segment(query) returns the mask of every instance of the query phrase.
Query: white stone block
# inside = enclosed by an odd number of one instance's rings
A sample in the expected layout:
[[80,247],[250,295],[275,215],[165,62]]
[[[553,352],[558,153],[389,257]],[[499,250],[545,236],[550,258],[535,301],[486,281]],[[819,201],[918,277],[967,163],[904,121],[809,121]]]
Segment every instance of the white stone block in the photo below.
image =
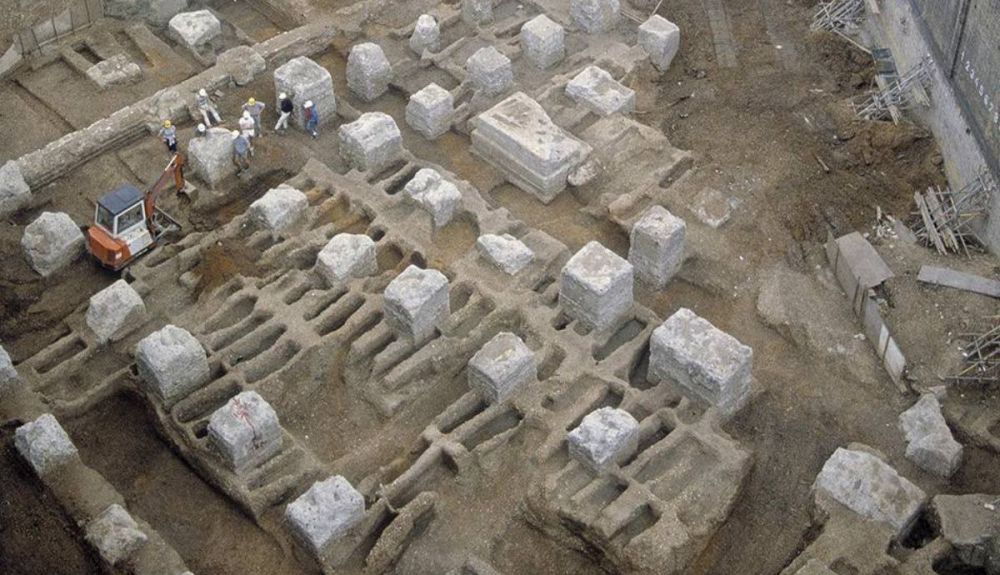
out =
[[304,104],[308,101],[312,101],[321,121],[332,118],[336,115],[337,104],[332,77],[328,70],[310,58],[298,56],[274,70],[275,110],[279,110],[280,102],[278,96],[282,93],[287,94],[295,104],[291,119],[294,125],[304,129],[306,123]]
[[633,416],[624,410],[610,407],[603,407],[592,412],[583,418],[579,426],[570,432],[567,437],[569,453],[572,457],[593,470],[599,471],[628,457],[637,449],[639,425]]
[[906,457],[928,472],[944,477],[950,477],[958,468],[962,460],[963,446],[955,440],[941,411],[940,403],[934,395],[929,393],[924,395],[910,408],[899,416],[899,425],[905,435],[907,443]]
[[405,116],[407,124],[427,138],[432,140],[437,138],[450,130],[455,111],[454,106],[454,100],[451,93],[436,84],[431,83],[411,96],[406,108]]
[[104,561],[111,566],[116,566],[127,561],[146,544],[148,537],[125,509],[115,502],[87,524],[85,530],[85,538],[98,552]]
[[455,184],[443,178],[440,173],[433,169],[425,168],[418,171],[413,178],[406,185],[403,192],[431,215],[434,226],[438,228],[445,226],[452,218],[455,212],[461,204],[462,195]]
[[596,66],[588,66],[568,83],[566,89],[566,94],[575,101],[601,116],[608,116],[616,113],[629,114],[635,110],[635,92],[621,84],[606,71]]
[[515,275],[534,260],[534,252],[518,239],[508,234],[499,235],[491,234],[486,234],[479,237],[477,241],[477,248],[481,256],[508,275]]
[[19,453],[32,467],[37,475],[43,476],[70,462],[78,457],[77,449],[67,434],[52,414],[44,414],[35,420],[22,425],[15,430],[15,446]]
[[450,313],[449,286],[447,278],[439,271],[432,269],[425,270],[411,265],[392,281],[384,291],[384,307],[387,323],[398,336],[410,339],[417,345],[429,339],[434,335],[436,328],[448,318]]
[[85,238],[78,225],[65,213],[44,212],[25,228],[21,243],[22,248],[29,265],[42,276],[47,277],[61,270],[77,259],[85,250]]
[[510,88],[513,84],[513,71],[510,59],[492,46],[486,46],[478,50],[467,59],[466,66],[468,77],[476,91],[489,96],[498,96]]
[[216,38],[221,35],[221,23],[210,10],[200,10],[199,11],[180,13],[171,18],[168,25],[169,36],[182,45],[197,51]]
[[102,90],[115,86],[136,83],[142,79],[142,71],[138,64],[129,59],[127,55],[119,53],[109,59],[103,60],[87,69],[86,76]]
[[552,67],[565,57],[565,32],[563,27],[543,14],[540,14],[523,25],[520,32],[520,41],[526,57],[538,68],[545,69]]
[[639,279],[658,289],[665,287],[679,269],[684,259],[686,224],[682,219],[678,218],[661,206],[655,204],[645,212],[633,226],[630,236],[629,262],[634,266],[636,275]]
[[376,99],[387,91],[392,78],[392,71],[390,63],[381,47],[373,43],[367,42],[353,46],[349,54],[346,72],[349,89],[362,100],[370,102]]
[[409,46],[416,54],[422,55],[426,49],[432,52],[437,52],[440,47],[440,28],[438,23],[434,17],[427,14],[423,14],[417,20],[412,34],[409,41]]
[[488,24],[493,22],[493,0],[461,0],[462,4],[462,18],[464,22],[472,26],[483,25]]
[[370,112],[361,115],[358,120],[341,126],[339,130],[340,154],[353,168],[371,173],[378,173],[404,158],[404,151],[401,133],[392,117],[382,112]]
[[31,198],[31,190],[22,176],[18,162],[14,160],[9,160],[0,167],[0,218],[5,218],[27,206]]
[[649,56],[651,61],[657,69],[663,72],[667,71],[672,61],[678,52],[680,43],[680,30],[674,23],[658,15],[653,15],[639,27],[638,38],[639,44]]
[[211,443],[228,467],[238,474],[243,474],[263,464],[280,451],[282,446],[282,429],[274,410],[256,391],[244,391],[235,396],[211,415],[208,426],[208,436]]
[[187,331],[173,325],[168,325],[160,330],[151,334],[140,341],[137,346],[136,357],[139,375],[148,390],[162,400],[167,407],[206,384],[211,377],[206,354],[198,340]]
[[120,339],[132,330],[142,324],[146,317],[146,308],[140,295],[125,280],[120,279],[91,297],[86,315],[86,324],[97,337],[98,341],[102,343]]
[[7,351],[0,345],[0,397],[20,383],[20,378]]
[[619,0],[570,0],[570,15],[577,26],[587,33],[592,34],[607,32],[617,26],[620,18],[620,5]]
[[649,380],[654,382],[665,381],[674,381],[684,389],[716,406],[723,417],[731,416],[744,406],[749,398],[752,382],[752,349],[716,327],[687,308],[681,308],[654,330],[650,343]]
[[251,204],[248,210],[248,215],[251,221],[258,227],[272,231],[277,232],[287,229],[297,223],[305,213],[308,206],[308,199],[304,193],[285,184],[272,189]]
[[213,188],[219,183],[236,172],[236,167],[233,160],[234,150],[233,138],[230,130],[222,128],[209,128],[204,137],[192,138],[188,143],[188,155],[192,170],[200,179]]
[[476,391],[489,403],[494,404],[502,402],[513,394],[517,389],[534,381],[537,377],[534,354],[517,335],[509,332],[501,332],[488,341],[468,362],[468,380],[470,388]]
[[285,515],[293,532],[315,556],[321,556],[326,548],[364,518],[365,504],[363,496],[342,476],[336,475],[315,484],[301,496],[287,506]]
[[590,241],[567,262],[562,271],[559,298],[559,302],[566,314],[592,329],[602,330],[616,324],[633,306],[633,268],[630,263],[596,241]]
[[376,248],[376,244],[369,236],[341,233],[333,237],[320,252],[317,257],[316,270],[326,281],[328,285],[332,287],[343,284],[353,278],[361,278],[376,274],[378,270]]

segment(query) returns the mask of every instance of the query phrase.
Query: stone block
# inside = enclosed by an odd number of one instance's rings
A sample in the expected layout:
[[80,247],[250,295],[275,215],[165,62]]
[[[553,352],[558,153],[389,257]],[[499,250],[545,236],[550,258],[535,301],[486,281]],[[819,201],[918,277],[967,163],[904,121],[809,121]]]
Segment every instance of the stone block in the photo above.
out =
[[13,364],[13,362],[8,353],[1,345],[0,347],[0,396],[3,396],[8,390],[12,389],[19,384],[20,380],[19,375]]
[[304,108],[305,102],[312,101],[322,121],[336,116],[337,104],[332,77],[328,70],[310,58],[304,57],[296,57],[274,70],[275,110],[279,109],[280,103],[278,96],[285,92],[292,100],[295,105],[291,118],[294,125],[304,129],[306,122]]
[[525,191],[534,195],[544,203],[549,203],[566,187],[569,174],[585,161],[591,151],[590,147],[552,122],[542,106],[521,91],[512,95],[472,120],[473,131],[471,135],[474,151],[483,159],[503,172],[507,179]]
[[692,204],[692,210],[698,219],[703,223],[714,229],[716,229],[728,222],[731,216],[732,208],[730,200],[718,191],[712,188],[704,188],[695,195]]
[[411,265],[393,280],[386,288],[384,294],[384,306],[387,323],[398,336],[411,339],[418,345],[431,338],[435,334],[435,329],[450,316],[449,286],[447,278],[440,272],[433,269],[425,270]]
[[650,381],[672,380],[690,393],[707,401],[717,407],[722,417],[729,417],[743,407],[749,398],[752,382],[752,349],[716,327],[687,308],[681,308],[654,330],[650,343],[649,376]]
[[508,275],[515,275],[534,260],[534,252],[518,239],[508,234],[499,235],[491,234],[486,234],[479,237],[477,241],[477,249],[482,257]]
[[637,449],[638,441],[639,424],[633,416],[624,410],[610,407],[603,407],[592,412],[585,416],[578,427],[574,429],[567,435],[568,449],[570,456],[591,469],[599,471],[619,462],[630,455]]
[[363,496],[342,476],[337,475],[320,482],[314,483],[309,490],[287,506],[285,514],[293,532],[314,555],[318,556],[322,555],[327,546],[342,536],[364,518],[365,504]]
[[114,86],[135,83],[142,79],[142,69],[124,54],[117,54],[88,68],[86,72],[87,77],[103,90]]
[[494,17],[493,12],[493,0],[461,0],[462,18],[464,22],[472,26],[483,25],[493,22]]
[[263,55],[250,46],[237,46],[219,54],[216,60],[216,67],[224,71],[231,76],[233,82],[238,86],[244,86],[252,82],[255,77],[267,69],[267,62]]
[[104,561],[109,565],[114,566],[125,562],[129,559],[144,546],[148,538],[128,512],[120,504],[115,503],[107,507],[103,512],[88,523],[85,528],[85,538],[98,552]]
[[566,314],[589,328],[602,330],[616,324],[633,306],[633,268],[630,263],[596,241],[591,241],[570,258],[562,270],[559,294],[559,302]]
[[865,518],[891,525],[900,534],[905,533],[915,520],[924,504],[926,496],[922,490],[900,475],[880,458],[866,451],[838,448],[826,462],[813,484],[815,494],[827,496]]
[[40,275],[47,277],[66,267],[78,258],[85,250],[85,238],[79,227],[67,214],[60,212],[44,212],[25,228],[21,243],[22,248],[28,263]]
[[407,124],[427,138],[432,140],[437,138],[450,130],[455,111],[454,106],[454,100],[451,93],[436,84],[431,83],[411,96],[407,105],[405,115]]
[[140,295],[125,280],[120,279],[91,297],[85,319],[87,325],[101,343],[122,338],[129,332],[142,324],[146,317],[146,308]]
[[375,242],[366,235],[361,235],[341,233],[333,237],[320,252],[317,257],[316,270],[326,281],[328,285],[332,287],[343,284],[352,278],[360,278],[375,275],[378,271],[376,248]]
[[221,23],[210,10],[199,10],[191,12],[180,13],[170,18],[168,26],[168,33],[171,38],[180,44],[194,51],[199,51],[213,40],[221,35]]
[[621,84],[606,71],[594,65],[587,67],[568,83],[566,89],[566,94],[575,101],[601,116],[608,116],[616,113],[629,114],[635,110],[635,92]]
[[308,199],[304,193],[285,184],[283,184],[270,190],[251,204],[247,212],[250,220],[258,227],[276,232],[289,228],[299,221],[305,213],[308,206]]
[[541,69],[551,68],[565,57],[565,32],[563,27],[543,14],[540,14],[523,25],[520,32],[521,45],[525,55],[535,66]]
[[488,341],[468,362],[468,380],[470,388],[478,392],[487,402],[494,404],[502,402],[514,393],[517,389],[534,381],[537,377],[536,365],[533,351],[516,335],[509,332],[501,332]]
[[926,471],[944,477],[949,477],[954,474],[961,462],[964,447],[955,440],[941,412],[941,406],[937,398],[932,394],[925,394],[910,408],[899,416],[899,425],[905,435],[907,443],[906,457]]
[[376,99],[387,91],[392,78],[392,71],[390,63],[381,47],[376,44],[368,42],[356,45],[351,49],[348,59],[346,72],[348,87],[356,95],[363,100],[369,102]]
[[231,398],[226,404],[216,410],[210,417],[208,427],[208,437],[215,450],[220,454],[227,467],[240,475],[263,464],[280,451],[282,446],[282,429],[274,410],[256,391],[244,391]]
[[620,18],[620,0],[570,0],[570,15],[576,25],[586,33],[593,34],[606,32],[617,26]]
[[680,30],[676,24],[658,15],[653,15],[638,28],[638,43],[649,56],[652,63],[660,72],[666,72],[679,49],[680,39]]
[[340,154],[351,166],[359,170],[375,174],[403,159],[404,151],[401,134],[393,118],[383,112],[370,112],[361,115],[356,121],[341,126],[339,130]]
[[434,227],[439,228],[450,222],[457,208],[461,205],[462,195],[455,184],[443,178],[440,173],[433,169],[425,168],[418,171],[406,185],[403,192],[431,215]]
[[31,190],[21,174],[20,166],[16,160],[9,160],[0,167],[0,218],[5,218],[27,206],[31,198]]
[[411,36],[409,41],[409,45],[412,50],[419,55],[423,54],[426,49],[432,52],[437,52],[440,47],[440,28],[438,23],[434,17],[427,14],[422,14],[417,20],[414,27],[414,31]]
[[187,331],[173,325],[167,325],[162,329],[147,336],[138,343],[136,353],[138,372],[147,389],[161,399],[167,407],[206,384],[211,377],[206,354],[198,340]]
[[661,206],[655,204],[645,212],[633,226],[630,235],[629,261],[634,265],[636,276],[641,280],[658,289],[665,287],[679,269],[683,261],[684,256],[686,223]]
[[236,172],[236,167],[233,161],[234,147],[231,131],[223,128],[209,128],[204,137],[192,138],[188,144],[188,155],[192,171],[203,181],[213,188],[219,183]]
[[492,46],[486,46],[476,51],[466,62],[466,69],[469,80],[477,91],[488,96],[497,96],[503,93],[513,85],[513,71],[510,59]]
[[19,453],[32,467],[37,475],[44,476],[78,457],[77,449],[67,434],[53,415],[49,414],[43,414],[34,421],[24,424],[17,428],[15,432],[15,446]]
[[1000,572],[1000,522],[998,518],[997,501],[1000,496],[993,494],[952,495],[942,494],[934,497],[932,501],[932,523],[938,528],[941,537],[952,546],[954,557],[970,568],[986,568],[979,572],[992,574]]

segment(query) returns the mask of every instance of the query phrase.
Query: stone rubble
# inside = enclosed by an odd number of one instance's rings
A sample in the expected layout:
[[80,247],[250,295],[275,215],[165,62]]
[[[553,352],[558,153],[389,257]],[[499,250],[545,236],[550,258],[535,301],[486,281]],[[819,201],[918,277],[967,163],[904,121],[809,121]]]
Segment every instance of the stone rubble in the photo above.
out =
[[485,25],[493,22],[493,0],[461,0],[461,8],[463,21],[470,26]]
[[20,383],[20,378],[18,373],[13,364],[12,360],[4,347],[0,344],[0,398],[9,390],[12,389]]
[[499,235],[491,234],[486,234],[479,237],[477,241],[477,250],[482,257],[508,275],[515,275],[534,260],[534,253],[523,242],[508,234]]
[[31,197],[31,190],[22,176],[19,165],[15,160],[9,160],[0,167],[0,218],[4,218],[15,213],[29,204]]
[[906,457],[926,471],[944,477],[950,477],[958,468],[962,460],[963,446],[954,439],[942,413],[940,404],[934,394],[924,394],[914,405],[899,416],[899,425],[905,435],[907,443]]

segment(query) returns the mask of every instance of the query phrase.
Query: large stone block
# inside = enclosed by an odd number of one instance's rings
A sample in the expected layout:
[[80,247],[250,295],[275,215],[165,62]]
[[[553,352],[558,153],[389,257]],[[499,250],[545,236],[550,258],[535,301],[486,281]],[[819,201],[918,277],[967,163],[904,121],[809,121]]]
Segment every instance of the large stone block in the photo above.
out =
[[168,325],[160,330],[149,335],[138,343],[136,353],[138,372],[147,389],[161,399],[165,405],[169,406],[207,383],[211,377],[206,354],[198,340],[184,329],[172,325]]
[[494,17],[493,12],[493,0],[461,0],[462,4],[462,18],[464,22],[472,26],[483,25],[493,22]]
[[518,239],[508,234],[499,235],[491,234],[486,234],[479,237],[477,241],[477,248],[481,256],[508,275],[515,275],[534,260],[534,252]]
[[308,206],[308,199],[304,193],[285,184],[272,189],[251,204],[248,210],[248,216],[255,225],[261,228],[276,232],[286,229],[297,223],[305,213]]
[[513,69],[510,59],[492,46],[486,46],[476,51],[466,62],[466,70],[468,74],[468,78],[475,90],[488,96],[499,96],[513,85]]
[[13,362],[8,353],[1,345],[0,348],[0,398],[9,390],[12,389],[19,384],[20,380],[19,375],[13,364]]
[[245,86],[252,82],[255,77],[266,70],[267,62],[263,55],[250,46],[237,46],[219,54],[216,60],[216,66],[232,77],[232,82],[239,86]]
[[102,90],[115,86],[136,83],[142,79],[142,71],[138,64],[129,59],[125,54],[118,54],[96,64],[87,69],[86,76]]
[[471,135],[474,151],[482,158],[502,171],[509,181],[535,196],[544,203],[549,203],[566,187],[569,174],[585,161],[591,151],[590,147],[552,122],[542,106],[521,91],[512,95],[472,120],[473,131]]
[[274,70],[275,110],[279,109],[278,95],[285,92],[296,105],[292,114],[292,123],[303,129],[306,123],[304,105],[308,101],[313,101],[321,121],[336,116],[337,104],[332,77],[328,70],[310,58],[298,56]]
[[686,223],[661,206],[655,205],[648,209],[633,226],[630,235],[630,243],[629,260],[632,264],[639,279],[658,289],[665,287],[679,269],[684,257]]
[[21,243],[22,248],[29,265],[42,276],[47,277],[66,267],[78,258],[85,250],[85,239],[78,225],[65,213],[44,212],[25,228]]
[[334,236],[319,253],[317,257],[316,270],[326,281],[331,287],[343,284],[352,278],[360,278],[375,275],[378,271],[376,248],[375,242],[369,236],[343,233]]
[[816,494],[829,497],[867,519],[887,523],[893,527],[901,534],[906,532],[915,520],[926,499],[925,493],[918,487],[899,475],[897,471],[876,456],[866,451],[838,448],[826,462],[814,483],[813,488]]
[[67,434],[52,414],[43,414],[34,421],[24,424],[17,428],[15,432],[15,446],[19,453],[32,467],[38,476],[44,476],[78,457],[77,449]]
[[534,381],[537,376],[534,354],[517,335],[509,332],[501,332],[488,341],[468,362],[468,380],[470,388],[478,392],[488,403],[495,404],[504,401],[519,388]]
[[581,463],[597,471],[619,462],[630,455],[637,449],[639,425],[633,416],[624,410],[608,407],[603,407],[592,412],[583,418],[579,426],[570,432],[567,437],[569,454]]
[[565,57],[565,32],[563,27],[543,14],[540,14],[523,25],[520,32],[520,41],[526,57],[538,68],[545,69],[552,67]]
[[674,23],[658,15],[653,15],[639,27],[638,43],[649,56],[651,61],[657,69],[663,72],[667,71],[679,49],[680,39],[680,30]]
[[574,22],[584,31],[591,34],[606,32],[617,26],[620,18],[620,5],[619,0],[570,0],[570,14]]
[[5,218],[25,207],[31,199],[31,192],[21,173],[19,163],[14,160],[9,160],[0,167],[0,218]]
[[339,130],[340,152],[342,157],[358,170],[373,173],[378,173],[404,157],[404,151],[401,134],[393,118],[383,112],[370,112],[361,115],[356,121],[341,126]]
[[559,302],[566,314],[590,328],[601,330],[615,325],[633,306],[633,268],[631,264],[596,241],[591,241],[582,248],[567,262],[562,271],[559,295]]
[[652,381],[672,380],[689,392],[715,406],[724,417],[729,417],[743,407],[749,399],[752,382],[752,349],[716,327],[687,308],[681,308],[654,330],[650,343],[650,356],[648,377]]
[[606,71],[596,66],[591,65],[584,69],[567,84],[566,94],[575,101],[601,116],[608,116],[615,113],[629,114],[635,110],[635,92],[621,84]]
[[236,172],[236,167],[233,161],[234,147],[231,131],[223,128],[209,128],[205,136],[191,139],[188,145],[188,154],[192,170],[203,181],[213,188],[219,183]]
[[87,524],[85,530],[85,538],[98,552],[104,561],[112,567],[128,560],[146,544],[148,538],[128,512],[115,502]]
[[942,494],[934,497],[932,501],[932,523],[938,527],[941,538],[952,546],[954,556],[974,573],[974,568],[985,568],[979,573],[1000,574],[1000,520],[998,520],[997,501],[1000,497],[996,494],[982,494],[952,495]]
[[342,536],[364,518],[365,504],[363,496],[344,478],[338,475],[316,483],[300,497],[287,506],[285,515],[294,533],[316,557],[322,555],[327,546]]
[[431,83],[411,96],[406,108],[405,116],[407,124],[427,138],[433,140],[450,130],[455,111],[453,95],[436,84]]
[[910,408],[899,416],[899,425],[905,435],[907,443],[906,457],[928,472],[944,477],[950,477],[957,469],[961,462],[964,447],[955,440],[942,414],[939,400],[932,394],[925,394]]
[[364,101],[373,101],[386,92],[392,79],[392,71],[390,63],[381,47],[376,44],[368,42],[356,45],[350,51],[346,71],[348,87],[356,95]]
[[280,451],[282,446],[282,429],[274,410],[256,391],[244,391],[235,396],[211,415],[208,426],[208,437],[215,449],[229,468],[240,475],[264,463]]
[[177,42],[197,52],[213,40],[221,35],[221,23],[210,10],[199,10],[195,11],[177,14],[170,19],[168,27],[169,36]]
[[420,56],[427,50],[434,52],[438,51],[440,46],[440,28],[438,23],[434,17],[427,14],[422,14],[417,20],[414,27],[414,31],[411,36],[409,41],[409,45],[412,50]]
[[403,192],[430,214],[435,228],[444,227],[452,218],[457,208],[461,205],[462,195],[455,184],[443,178],[440,173],[433,169],[425,168],[418,171],[406,185]]
[[392,281],[384,291],[384,306],[387,323],[398,336],[413,340],[418,345],[433,336],[437,327],[447,319],[450,313],[449,286],[447,278],[440,272],[433,269],[425,270],[411,265]]
[[125,280],[120,279],[91,297],[86,315],[86,324],[97,337],[98,341],[102,343],[119,339],[143,323],[146,317],[146,308],[140,295]]

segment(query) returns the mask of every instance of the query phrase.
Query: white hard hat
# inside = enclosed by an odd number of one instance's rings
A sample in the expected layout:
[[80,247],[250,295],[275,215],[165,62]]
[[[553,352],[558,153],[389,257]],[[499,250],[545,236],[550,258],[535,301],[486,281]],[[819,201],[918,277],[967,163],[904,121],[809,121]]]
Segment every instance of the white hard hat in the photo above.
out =
[[251,116],[250,112],[246,110],[243,113],[243,117],[246,118],[250,118]]
[[281,92],[278,98],[282,100],[287,99],[287,93],[283,92]]
[[197,126],[197,131],[200,132],[205,132],[206,130],[207,129],[205,124],[203,123],[199,123]]
[[235,139],[239,137],[240,136],[240,132],[237,130],[233,130],[231,133],[233,139]]
[[313,107],[314,103],[310,100],[309,100],[305,102],[304,107],[309,108]]
[[203,88],[199,90],[199,95],[205,97],[203,96],[207,96],[207,92],[206,89]]

